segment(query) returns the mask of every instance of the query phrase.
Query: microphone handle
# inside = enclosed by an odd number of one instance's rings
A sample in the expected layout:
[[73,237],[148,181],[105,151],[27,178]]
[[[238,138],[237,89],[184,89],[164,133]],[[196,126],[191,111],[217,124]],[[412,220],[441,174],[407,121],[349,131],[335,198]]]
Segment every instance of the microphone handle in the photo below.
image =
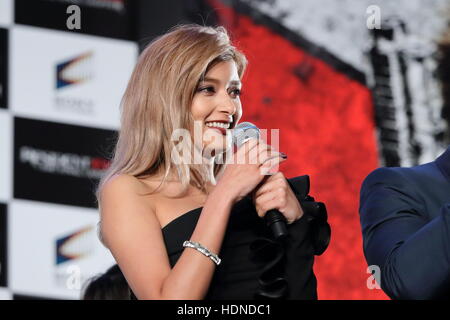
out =
[[273,235],[276,240],[286,238],[288,235],[286,219],[282,213],[278,210],[276,209],[272,209],[268,211],[267,211],[264,217],[267,226],[271,228],[272,232]]

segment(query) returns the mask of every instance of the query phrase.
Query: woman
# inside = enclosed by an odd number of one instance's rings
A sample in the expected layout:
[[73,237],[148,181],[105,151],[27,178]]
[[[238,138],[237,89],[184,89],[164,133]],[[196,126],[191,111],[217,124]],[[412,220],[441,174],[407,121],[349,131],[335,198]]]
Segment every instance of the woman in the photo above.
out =
[[[263,297],[316,299],[316,285],[312,264],[315,251],[311,233],[314,219],[306,218],[299,200],[306,200],[306,194],[295,193],[281,172],[265,175],[287,158],[260,139],[250,139],[235,151],[231,150],[229,129],[234,128],[242,116],[242,108],[239,96],[242,85],[241,80],[247,64],[246,57],[231,44],[226,30],[222,27],[213,28],[196,25],[180,25],[150,43],[140,56],[122,100],[121,128],[114,155],[107,173],[100,182],[97,193],[101,215],[101,240],[114,256],[136,299],[250,299]],[[286,246],[270,239],[270,233],[262,218],[267,210],[277,208],[287,220],[290,234],[296,234]],[[301,188],[307,190],[306,176],[297,180]],[[293,275],[292,279],[285,278],[286,273]]]

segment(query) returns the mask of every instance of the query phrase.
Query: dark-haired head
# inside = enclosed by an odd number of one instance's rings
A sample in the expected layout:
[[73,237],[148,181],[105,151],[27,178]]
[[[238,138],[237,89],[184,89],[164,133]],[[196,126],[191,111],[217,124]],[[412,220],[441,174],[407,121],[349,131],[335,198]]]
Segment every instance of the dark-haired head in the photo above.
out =
[[111,267],[103,274],[94,277],[89,280],[82,295],[82,300],[130,300],[131,292],[128,284],[120,269],[117,264],[116,264]]

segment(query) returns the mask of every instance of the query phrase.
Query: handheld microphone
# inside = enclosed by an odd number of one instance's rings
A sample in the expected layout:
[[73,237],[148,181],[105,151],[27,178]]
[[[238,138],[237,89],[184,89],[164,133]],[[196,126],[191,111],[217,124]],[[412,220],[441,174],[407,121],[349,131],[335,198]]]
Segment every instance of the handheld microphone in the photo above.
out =
[[[271,228],[273,236],[277,240],[285,239],[288,235],[286,220],[284,216],[279,210],[275,209],[271,209],[265,213],[264,219],[267,226]],[[234,146],[238,148],[251,138],[259,139],[260,133],[258,128],[253,124],[249,122],[241,122],[234,128],[232,136]]]

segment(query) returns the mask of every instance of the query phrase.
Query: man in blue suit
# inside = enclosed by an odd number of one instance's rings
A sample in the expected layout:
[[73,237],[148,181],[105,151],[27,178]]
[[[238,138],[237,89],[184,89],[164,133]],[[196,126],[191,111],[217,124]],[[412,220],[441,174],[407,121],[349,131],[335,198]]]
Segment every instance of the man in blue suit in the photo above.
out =
[[364,254],[369,265],[378,265],[381,272],[381,288],[393,299],[450,299],[450,146],[440,157],[433,162],[409,168],[379,168],[372,172],[363,182],[360,197],[360,218],[362,229]]

